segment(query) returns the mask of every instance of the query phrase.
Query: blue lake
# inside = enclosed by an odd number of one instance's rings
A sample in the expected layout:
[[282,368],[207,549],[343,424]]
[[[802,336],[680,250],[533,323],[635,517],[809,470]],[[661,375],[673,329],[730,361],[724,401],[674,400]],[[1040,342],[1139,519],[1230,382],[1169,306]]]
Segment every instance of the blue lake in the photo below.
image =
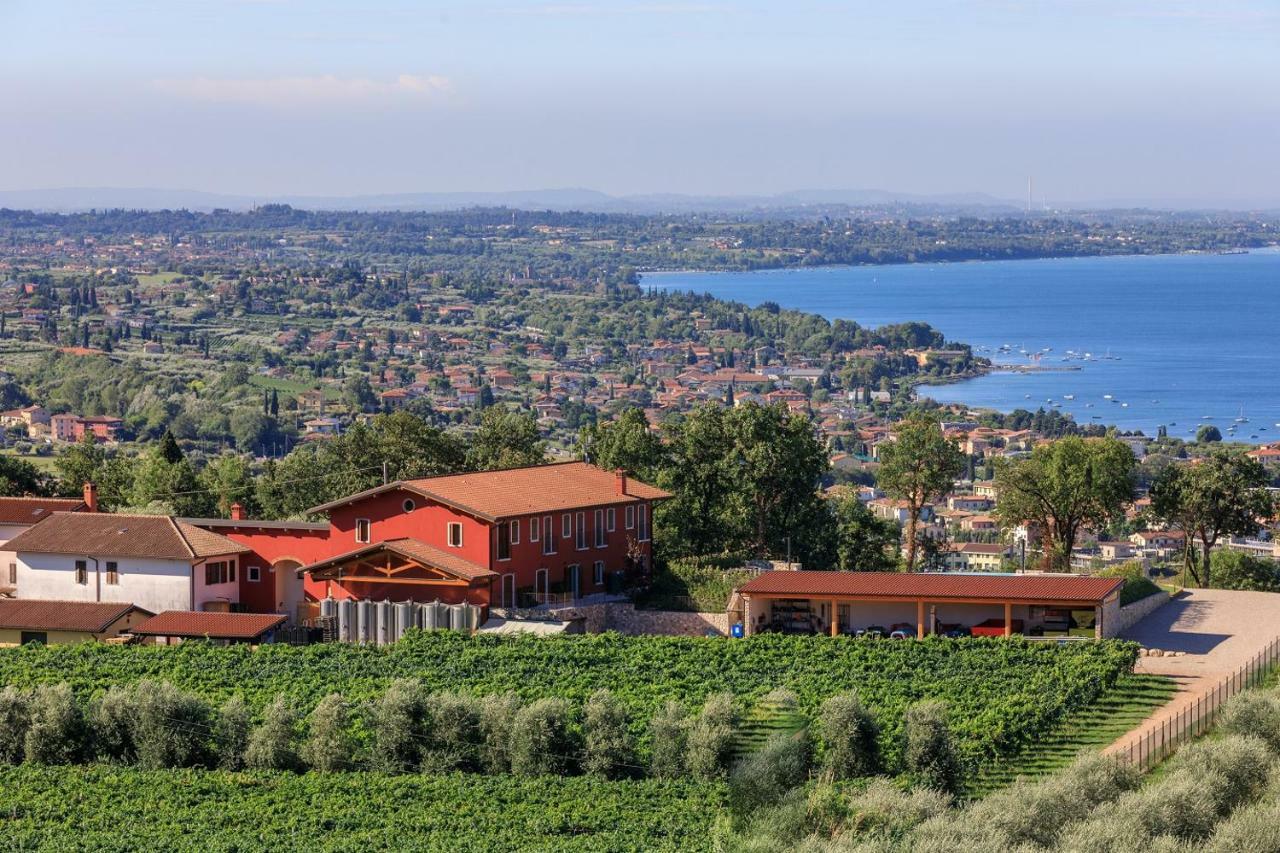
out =
[[1202,423],[1215,423],[1229,439],[1256,443],[1280,440],[1280,251],[1270,249],[1230,255],[1173,255],[824,268],[736,273],[671,272],[645,274],[642,285],[707,293],[753,305],[770,300],[787,307],[873,326],[915,320],[928,322],[951,339],[972,344],[979,354],[1007,364],[1030,364],[1036,352],[1039,366],[1079,370],[1027,373],[998,372],[955,384],[920,389],[935,399],[1001,410],[1058,406],[1082,423],[1099,422],[1153,434],[1163,424],[1173,436],[1190,437]]

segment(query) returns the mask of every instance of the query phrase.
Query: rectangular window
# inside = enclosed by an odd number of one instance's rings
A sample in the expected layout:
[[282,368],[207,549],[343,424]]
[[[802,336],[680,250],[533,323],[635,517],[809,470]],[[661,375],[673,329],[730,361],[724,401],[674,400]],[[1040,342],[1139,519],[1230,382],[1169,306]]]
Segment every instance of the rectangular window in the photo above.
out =
[[598,560],[594,562],[593,571],[593,581],[596,586],[602,586],[604,583],[604,561]]
[[447,540],[450,547],[458,548],[462,547],[463,541],[463,528],[461,523],[453,522],[447,523]]
[[587,536],[584,511],[575,513],[576,529],[576,535],[575,542],[577,550],[583,550],[587,548]]
[[205,581],[206,585],[213,585],[234,582],[235,578],[235,570],[234,563],[230,563],[225,561],[216,561],[205,564]]
[[564,513],[562,516],[562,520],[561,529],[562,527],[561,537],[566,539],[572,537],[572,517],[570,513]]
[[75,568],[75,583],[82,585],[87,585],[87,562],[84,560],[76,560],[74,564]]
[[635,522],[635,509],[634,505],[628,505],[625,509],[625,529],[630,530],[634,528]]
[[118,585],[119,581],[118,566],[117,562],[111,561],[107,561],[105,565],[106,567],[106,577],[105,582],[109,585]]
[[249,566],[247,569],[247,580],[250,582],[259,582],[261,570],[259,566]]
[[599,509],[594,511],[593,520],[595,547],[600,548],[605,547],[606,541],[606,535],[604,527],[604,511]]
[[520,525],[519,521],[510,521],[509,526],[510,542],[513,544],[519,544],[520,540]]
[[529,537],[531,542],[538,542],[540,538],[540,531],[541,521],[537,517],[529,519]]
[[11,586],[17,585],[17,562],[10,562],[8,570],[8,581]]
[[370,543],[370,523],[369,519],[360,518],[356,520],[355,527],[355,541],[358,543]]
[[612,508],[607,509],[607,532],[614,532],[616,527],[616,510]]
[[496,529],[497,541],[496,549],[498,560],[509,560],[511,557],[511,545],[510,534],[511,528],[505,524],[499,524]]
[[553,525],[553,520],[551,516],[545,516],[543,519],[543,555],[555,554],[557,550],[556,540],[554,536]]
[[638,509],[639,532],[638,537],[638,541],[647,541],[649,538],[649,531],[647,505],[641,505]]

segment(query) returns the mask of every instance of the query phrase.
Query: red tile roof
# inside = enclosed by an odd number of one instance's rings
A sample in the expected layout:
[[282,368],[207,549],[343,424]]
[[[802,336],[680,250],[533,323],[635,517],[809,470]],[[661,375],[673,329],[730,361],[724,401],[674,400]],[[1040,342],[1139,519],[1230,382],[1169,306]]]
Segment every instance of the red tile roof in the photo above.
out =
[[288,618],[282,614],[261,614],[182,611],[165,611],[131,628],[130,633],[143,636],[170,636],[174,637],[252,640],[282,625]]
[[740,593],[749,594],[847,597],[857,599],[923,599],[941,601],[952,599],[981,599],[996,602],[1023,602],[1030,603],[1079,602],[1100,603],[1119,591],[1124,579],[1091,577],[1063,574],[1023,575],[993,574],[802,571],[770,571],[762,574],[742,587]]
[[55,512],[77,512],[86,508],[85,502],[78,498],[67,499],[34,497],[0,497],[0,524],[32,525]]
[[567,462],[511,469],[440,476],[392,483],[313,508],[310,512],[321,512],[395,489],[408,491],[487,520],[600,506],[634,503],[640,500],[659,500],[671,497],[667,492],[634,479],[628,478],[625,494],[618,494],[616,474],[583,462]]
[[388,552],[443,571],[466,580],[471,580],[495,576],[496,573],[483,566],[465,559],[458,555],[413,538],[400,538],[370,544],[349,552],[322,560],[297,570],[300,577],[306,573],[314,573],[336,568],[344,564],[376,554]]
[[226,537],[197,527],[185,521],[166,516],[56,512],[11,539],[5,546],[8,551],[62,554],[79,554],[179,560],[249,552],[249,548]]
[[129,603],[109,603],[20,599],[0,599],[0,628],[15,630],[58,631],[93,633],[103,633],[114,623],[134,610],[150,615],[149,611],[142,610]]

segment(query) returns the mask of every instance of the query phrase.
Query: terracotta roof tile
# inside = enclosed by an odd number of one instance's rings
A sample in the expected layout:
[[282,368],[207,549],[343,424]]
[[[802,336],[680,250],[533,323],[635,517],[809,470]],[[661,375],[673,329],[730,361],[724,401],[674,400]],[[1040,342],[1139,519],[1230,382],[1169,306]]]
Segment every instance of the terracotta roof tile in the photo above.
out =
[[629,477],[624,495],[617,492],[616,474],[583,462],[566,462],[495,471],[475,472],[395,482],[315,508],[311,512],[320,512],[393,489],[404,489],[487,519],[493,519],[590,507],[633,503],[639,500],[659,500],[671,497],[667,492]]
[[0,524],[32,525],[55,512],[76,512],[87,507],[80,498],[69,499],[30,497],[0,497]]
[[471,580],[495,576],[496,573],[481,565],[465,559],[460,556],[413,538],[399,538],[370,544],[346,553],[332,557],[298,569],[299,576],[305,573],[313,573],[336,567],[352,560],[384,552],[390,552],[467,580]]
[[182,611],[165,611],[131,628],[131,634],[146,636],[167,636],[193,638],[233,639],[252,640],[282,625],[288,618],[282,614],[261,614]]
[[798,597],[815,596],[845,596],[862,599],[891,598],[922,598],[941,601],[949,599],[988,599],[1000,601],[1039,603],[1060,601],[1100,603],[1121,588],[1124,579],[1090,577],[1062,574],[1035,575],[811,571],[773,571],[762,574],[742,587],[740,593],[747,594],[794,595]]
[[56,512],[11,539],[5,547],[9,551],[64,554],[68,553],[128,557],[184,560],[218,555],[244,553],[251,549],[224,536],[166,516]]
[[0,628],[16,630],[59,631],[98,633],[105,631],[115,622],[136,608],[133,604],[21,599],[0,599]]

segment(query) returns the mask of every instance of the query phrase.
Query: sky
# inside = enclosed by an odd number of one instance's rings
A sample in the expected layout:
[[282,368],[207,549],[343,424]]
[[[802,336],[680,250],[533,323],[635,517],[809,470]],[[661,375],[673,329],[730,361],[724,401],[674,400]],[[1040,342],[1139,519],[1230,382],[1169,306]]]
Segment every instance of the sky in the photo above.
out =
[[1280,206],[1280,0],[898,0],[891,2],[612,0],[419,0],[0,0],[0,191],[61,187],[154,187],[269,196],[520,190],[583,186],[613,194],[755,195],[802,189],[872,188],[923,194],[978,192],[1020,200],[1034,175],[1038,205],[1136,199],[1192,200],[1231,206]]

